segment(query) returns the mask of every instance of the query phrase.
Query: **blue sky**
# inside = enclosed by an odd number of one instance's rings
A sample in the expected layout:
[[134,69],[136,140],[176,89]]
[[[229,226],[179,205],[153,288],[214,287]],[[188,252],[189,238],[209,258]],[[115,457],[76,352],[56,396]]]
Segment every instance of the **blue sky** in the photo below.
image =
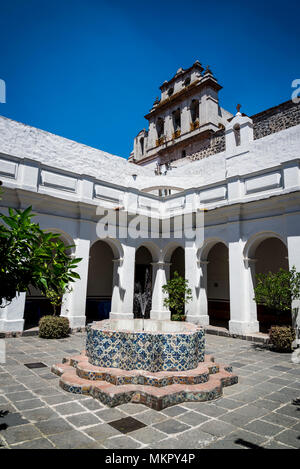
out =
[[13,119],[127,158],[132,149],[133,137],[148,124],[143,116],[149,111],[163,81],[171,78],[179,67],[188,68],[197,58],[205,67],[208,63],[223,88],[219,94],[221,106],[233,112],[238,101],[242,104],[242,111],[250,115],[291,98],[291,81],[300,77],[299,45],[300,41],[299,15],[300,9],[299,2],[281,1],[264,2],[260,1],[179,1],[83,0],[0,0],[0,36],[1,40],[0,79],[5,80],[7,88],[7,102],[0,105],[0,114]]

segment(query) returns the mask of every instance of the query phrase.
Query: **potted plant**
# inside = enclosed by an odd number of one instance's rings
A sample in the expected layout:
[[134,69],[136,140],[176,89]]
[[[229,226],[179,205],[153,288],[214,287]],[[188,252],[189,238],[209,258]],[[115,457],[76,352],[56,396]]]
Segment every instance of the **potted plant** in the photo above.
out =
[[263,305],[270,311],[278,315],[284,312],[291,312],[292,316],[292,327],[288,325],[278,326],[272,326],[269,332],[270,342],[273,346],[274,350],[281,351],[292,351],[292,345],[296,337],[297,319],[298,309],[292,310],[292,301],[300,299],[300,273],[296,271],[295,265],[291,270],[288,271],[281,268],[278,272],[274,273],[270,272],[266,274],[260,273],[256,275],[257,282],[254,290],[256,303]]
[[174,272],[174,277],[167,282],[162,288],[163,292],[167,294],[166,298],[164,300],[164,306],[170,308],[173,313],[170,320],[185,321],[185,314],[184,312],[185,304],[192,300],[192,291],[188,284],[188,280],[179,275],[177,271]]

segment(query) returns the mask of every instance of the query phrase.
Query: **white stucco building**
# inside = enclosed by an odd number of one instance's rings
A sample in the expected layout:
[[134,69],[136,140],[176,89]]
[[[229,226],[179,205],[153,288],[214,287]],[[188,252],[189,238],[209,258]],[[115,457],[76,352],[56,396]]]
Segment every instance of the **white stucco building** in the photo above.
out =
[[[197,62],[187,70],[179,69],[176,76],[161,86],[161,97],[147,116],[150,128],[137,134],[129,161],[0,116],[0,175],[5,191],[1,203],[3,212],[9,207],[25,208],[31,205],[42,228],[59,233],[66,244],[74,244],[73,255],[83,258],[78,268],[81,278],[73,286],[73,290],[64,297],[60,314],[68,317],[72,328],[84,327],[87,319],[91,320],[109,313],[111,317],[133,318],[134,289],[137,276],[143,280],[147,268],[152,278],[152,301],[150,317],[167,320],[171,314],[163,305],[162,285],[176,269],[187,278],[193,293],[193,299],[186,307],[187,320],[204,325],[217,324],[227,327],[232,334],[244,335],[262,330],[275,318],[268,319],[265,312],[256,307],[253,297],[255,273],[295,266],[300,272],[300,106],[290,101],[250,117],[238,111],[235,116],[220,107],[218,93],[220,86],[209,69],[205,69]],[[20,294],[10,305],[0,309],[0,333],[20,332],[32,325],[47,308],[37,291],[30,294]],[[179,236],[176,221],[184,214],[191,216],[195,227],[198,210],[204,209],[203,243]],[[118,229],[110,231],[106,239],[98,239],[106,219],[105,210],[109,210],[110,216],[115,218]],[[134,237],[125,232],[128,225],[138,230],[140,236]],[[170,222],[171,234],[166,237],[165,228]],[[147,229],[148,221],[152,228],[151,235]]]

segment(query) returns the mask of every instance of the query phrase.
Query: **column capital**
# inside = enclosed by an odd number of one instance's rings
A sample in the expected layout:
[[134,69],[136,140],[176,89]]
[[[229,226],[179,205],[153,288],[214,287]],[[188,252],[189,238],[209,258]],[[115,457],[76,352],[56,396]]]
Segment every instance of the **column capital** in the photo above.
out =
[[244,258],[244,263],[246,268],[248,268],[255,264],[257,261],[257,259],[253,258]]
[[115,258],[111,261],[115,264],[118,264],[118,262],[121,266],[124,260],[123,258]]
[[157,266],[159,268],[164,268],[165,266],[169,266],[173,264],[169,262],[157,261],[159,262],[151,262],[152,267],[153,266]]

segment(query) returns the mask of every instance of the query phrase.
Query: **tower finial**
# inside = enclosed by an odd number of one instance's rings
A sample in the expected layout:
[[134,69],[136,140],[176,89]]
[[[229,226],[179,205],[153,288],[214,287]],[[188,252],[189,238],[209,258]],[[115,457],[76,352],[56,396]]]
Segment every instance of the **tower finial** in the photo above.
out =
[[242,105],[241,104],[237,104],[236,108],[237,110],[237,114],[241,114],[240,111],[240,109]]

